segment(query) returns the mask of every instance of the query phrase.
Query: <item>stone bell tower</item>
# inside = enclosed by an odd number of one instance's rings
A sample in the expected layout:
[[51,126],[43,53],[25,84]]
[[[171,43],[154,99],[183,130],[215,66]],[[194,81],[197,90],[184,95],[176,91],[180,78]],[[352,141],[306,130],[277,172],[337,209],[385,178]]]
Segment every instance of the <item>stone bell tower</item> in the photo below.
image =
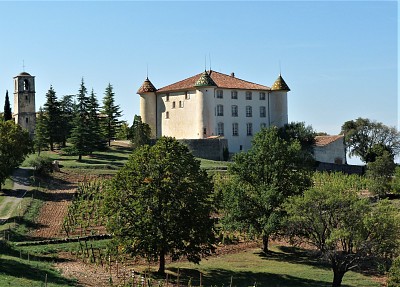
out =
[[32,137],[34,135],[35,123],[36,119],[35,100],[35,81],[34,76],[31,76],[28,72],[23,72],[18,75],[14,77],[14,111],[13,116],[15,120],[15,123],[19,124],[23,128],[29,131],[29,133]]

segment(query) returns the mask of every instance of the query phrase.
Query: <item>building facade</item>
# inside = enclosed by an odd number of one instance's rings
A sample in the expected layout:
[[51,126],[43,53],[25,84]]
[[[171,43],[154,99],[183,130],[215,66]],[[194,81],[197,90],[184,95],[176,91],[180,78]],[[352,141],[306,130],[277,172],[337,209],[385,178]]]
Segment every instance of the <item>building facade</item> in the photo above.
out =
[[346,150],[344,142],[344,135],[335,135],[331,136],[315,136],[315,144],[313,148],[314,157],[316,161],[325,163],[338,164],[347,164],[346,157]]
[[228,140],[228,147],[230,152],[238,152],[242,150],[248,150],[251,146],[251,141],[254,134],[264,127],[276,126],[280,127],[288,123],[288,116],[287,93],[290,89],[280,75],[271,88],[266,86],[236,78],[234,74],[228,75],[210,70],[159,89],[155,88],[151,81],[147,78],[137,92],[140,96],[140,113],[143,121],[151,127],[153,137],[170,136],[180,139],[202,139],[222,137]]
[[35,102],[35,77],[26,72],[23,72],[18,75],[14,77],[14,111],[13,116],[15,123],[20,125],[24,129],[28,130],[30,135],[33,136],[34,132],[36,119]]

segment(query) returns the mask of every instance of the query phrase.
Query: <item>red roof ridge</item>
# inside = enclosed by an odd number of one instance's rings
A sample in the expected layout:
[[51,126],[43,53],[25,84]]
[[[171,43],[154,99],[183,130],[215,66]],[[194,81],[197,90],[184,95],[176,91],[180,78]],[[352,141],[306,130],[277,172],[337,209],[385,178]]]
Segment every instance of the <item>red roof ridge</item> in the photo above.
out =
[[315,136],[315,146],[325,146],[339,139],[344,137],[344,135],[340,134],[342,135],[333,135],[319,136]]

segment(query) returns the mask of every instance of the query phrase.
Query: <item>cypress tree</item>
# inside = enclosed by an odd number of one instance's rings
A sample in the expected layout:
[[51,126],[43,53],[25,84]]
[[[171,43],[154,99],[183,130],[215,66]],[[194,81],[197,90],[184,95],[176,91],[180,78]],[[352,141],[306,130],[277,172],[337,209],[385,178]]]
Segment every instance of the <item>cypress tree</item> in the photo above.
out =
[[42,149],[46,147],[47,147],[48,141],[48,137],[46,123],[46,116],[44,112],[43,111],[42,107],[39,108],[39,113],[36,119],[35,131],[34,144],[35,148],[38,152],[38,156],[39,156]]
[[51,85],[50,88],[46,94],[46,102],[44,105],[44,112],[46,115],[45,119],[45,124],[47,132],[48,142],[52,151],[54,150],[54,144],[62,142],[61,135],[61,124],[62,120],[61,117],[60,104],[57,99],[56,93]]
[[12,120],[12,113],[11,109],[10,104],[8,93],[8,91],[7,89],[5,99],[4,112],[3,116],[5,121]]
[[103,135],[101,129],[99,117],[99,105],[95,94],[93,90],[93,88],[90,96],[88,100],[88,122],[90,138],[91,139],[90,144],[90,150],[89,152],[91,153],[96,150],[100,150],[105,148],[106,144],[106,143],[103,139]]
[[105,91],[105,95],[103,99],[102,116],[104,116],[102,123],[102,125],[108,145],[109,147],[111,144],[111,140],[115,138],[120,122],[117,118],[121,117],[121,113],[119,105],[116,105],[114,99],[115,93],[114,95],[112,84],[111,86],[110,82]]

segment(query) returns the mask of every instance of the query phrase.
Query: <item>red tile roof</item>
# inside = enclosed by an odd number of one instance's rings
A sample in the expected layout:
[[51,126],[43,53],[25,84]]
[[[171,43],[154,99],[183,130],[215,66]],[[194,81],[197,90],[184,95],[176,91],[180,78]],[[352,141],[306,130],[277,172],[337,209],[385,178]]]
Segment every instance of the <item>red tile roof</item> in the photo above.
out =
[[157,90],[148,78],[146,78],[146,79],[142,85],[137,92],[137,94],[140,94],[150,92],[155,92]]
[[316,136],[315,139],[315,146],[325,146],[330,144],[335,141],[344,137],[344,135],[335,135],[333,136]]
[[[270,90],[270,88],[266,86],[250,82],[231,76],[211,70],[209,73],[212,79],[219,88],[237,89],[256,90]],[[197,81],[203,73],[201,73],[194,76],[164,87],[157,90],[157,93],[161,93],[175,91],[193,89]]]

